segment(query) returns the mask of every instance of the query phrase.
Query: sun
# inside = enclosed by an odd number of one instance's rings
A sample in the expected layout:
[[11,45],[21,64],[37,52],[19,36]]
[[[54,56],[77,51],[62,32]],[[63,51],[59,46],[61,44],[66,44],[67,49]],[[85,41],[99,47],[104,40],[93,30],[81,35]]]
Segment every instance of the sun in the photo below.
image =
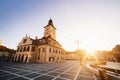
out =
[[95,49],[90,47],[88,48],[87,48],[84,50],[88,53],[86,54],[92,54],[93,53]]
[[93,45],[88,45],[90,46],[86,45],[83,45],[82,48],[83,49],[88,53],[86,54],[92,54],[95,50],[95,46]]
[[83,44],[81,44],[81,48],[84,50],[85,50],[86,53],[85,54],[81,61],[82,65],[87,59],[87,61],[91,60],[97,62],[95,63],[99,64],[99,62],[95,54],[96,49],[97,51],[97,46],[94,41],[94,43],[91,41],[89,41]]
[[93,41],[87,41],[83,43],[82,43],[80,47],[88,53],[86,54],[91,54],[96,50],[97,46]]
[[95,49],[94,47],[87,47],[84,49],[86,52],[86,53],[83,58],[81,62],[84,63],[85,59],[94,59],[92,60],[96,61],[97,65],[98,64],[98,60],[94,53]]

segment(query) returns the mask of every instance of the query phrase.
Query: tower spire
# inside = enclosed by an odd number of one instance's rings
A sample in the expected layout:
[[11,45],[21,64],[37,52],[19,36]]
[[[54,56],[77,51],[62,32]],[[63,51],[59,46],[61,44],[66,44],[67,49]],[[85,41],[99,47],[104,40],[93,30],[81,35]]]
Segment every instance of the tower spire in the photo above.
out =
[[51,18],[50,17],[50,21],[49,19],[48,25],[53,25],[53,22]]

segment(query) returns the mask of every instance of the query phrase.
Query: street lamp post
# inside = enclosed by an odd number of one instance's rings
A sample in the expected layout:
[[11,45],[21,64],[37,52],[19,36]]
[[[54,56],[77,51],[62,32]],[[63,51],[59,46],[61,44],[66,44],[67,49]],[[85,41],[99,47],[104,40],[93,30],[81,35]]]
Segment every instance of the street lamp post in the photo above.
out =
[[80,52],[80,41],[78,40],[75,42],[76,46],[76,52],[78,56],[79,54],[80,64],[81,66],[82,64],[82,58]]

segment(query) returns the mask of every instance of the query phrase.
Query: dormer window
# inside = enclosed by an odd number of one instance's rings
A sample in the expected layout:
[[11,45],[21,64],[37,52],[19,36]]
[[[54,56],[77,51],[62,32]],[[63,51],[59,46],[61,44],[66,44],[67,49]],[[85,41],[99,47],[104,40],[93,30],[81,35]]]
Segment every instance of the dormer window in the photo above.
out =
[[24,39],[23,43],[26,43],[27,39]]

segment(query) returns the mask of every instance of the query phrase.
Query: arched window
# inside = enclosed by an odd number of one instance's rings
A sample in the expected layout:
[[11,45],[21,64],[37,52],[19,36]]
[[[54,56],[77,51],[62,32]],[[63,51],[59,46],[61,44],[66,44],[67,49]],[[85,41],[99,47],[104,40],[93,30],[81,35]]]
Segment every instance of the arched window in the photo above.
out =
[[21,55],[17,55],[20,57],[18,57],[18,61],[20,61],[20,59]]
[[27,48],[27,51],[31,50],[30,49],[29,45]]
[[25,60],[26,63],[28,58],[28,57],[26,57]]
[[17,60],[17,55],[16,54],[14,62],[15,61]]
[[26,47],[24,47],[23,51],[25,52],[26,51]]
[[20,52],[22,52],[22,46],[20,49]]
[[24,55],[21,55],[21,60],[23,63],[24,57]]

